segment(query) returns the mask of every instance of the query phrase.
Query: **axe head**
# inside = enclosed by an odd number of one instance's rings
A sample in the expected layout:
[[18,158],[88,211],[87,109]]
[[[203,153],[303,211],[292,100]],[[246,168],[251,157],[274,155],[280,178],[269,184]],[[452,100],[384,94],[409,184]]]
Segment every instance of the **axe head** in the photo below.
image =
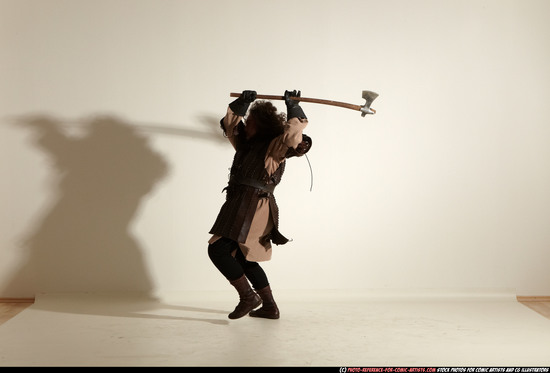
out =
[[366,100],[365,104],[361,107],[361,112],[363,117],[367,114],[373,114],[376,112],[375,110],[370,108],[370,107],[372,103],[378,96],[378,94],[374,92],[370,91],[363,91],[362,93],[362,97]]

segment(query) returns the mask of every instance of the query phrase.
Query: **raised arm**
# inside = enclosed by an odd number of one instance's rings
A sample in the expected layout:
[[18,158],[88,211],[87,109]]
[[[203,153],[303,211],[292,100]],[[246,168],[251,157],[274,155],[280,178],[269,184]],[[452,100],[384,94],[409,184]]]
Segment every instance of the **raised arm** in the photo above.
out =
[[268,149],[265,160],[265,168],[269,175],[273,173],[285,159],[294,156],[300,156],[306,153],[311,146],[311,138],[303,134],[303,131],[308,124],[307,118],[303,110],[299,105],[299,102],[290,98],[293,97],[300,97],[300,91],[285,91],[285,100],[287,107],[287,122],[285,128],[284,133],[272,141]]
[[257,95],[255,91],[250,90],[246,90],[242,92],[241,97],[239,97],[229,104],[226,114],[222,120],[220,121],[220,125],[225,134],[235,148],[235,139],[237,126],[245,115],[251,103],[255,100]]

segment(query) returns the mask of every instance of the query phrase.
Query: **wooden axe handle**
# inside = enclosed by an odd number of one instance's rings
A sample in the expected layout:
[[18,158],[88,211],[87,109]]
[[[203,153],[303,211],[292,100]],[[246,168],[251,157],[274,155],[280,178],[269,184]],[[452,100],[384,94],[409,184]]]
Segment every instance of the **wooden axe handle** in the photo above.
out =
[[[341,107],[359,111],[361,112],[362,106],[341,102],[329,100],[312,98],[300,97],[292,97],[293,100],[305,102],[322,104]],[[285,96],[267,95],[262,95],[258,94],[255,99],[278,100],[285,100]],[[230,97],[239,97],[242,95],[239,93],[230,93]]]

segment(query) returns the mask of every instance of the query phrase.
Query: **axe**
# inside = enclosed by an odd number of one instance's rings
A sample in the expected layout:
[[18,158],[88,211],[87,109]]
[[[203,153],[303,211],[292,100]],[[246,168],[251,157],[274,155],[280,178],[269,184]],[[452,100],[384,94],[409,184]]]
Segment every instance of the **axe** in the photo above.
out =
[[[346,108],[354,110],[360,111],[363,118],[367,114],[373,114],[377,112],[373,109],[369,107],[378,96],[378,94],[374,92],[365,90],[362,92],[362,96],[366,101],[364,105],[357,105],[341,102],[329,100],[313,98],[299,97],[291,97],[291,99],[298,101],[322,104]],[[277,100],[285,100],[285,96],[267,95],[257,95],[256,99]],[[240,97],[241,93],[230,93],[230,97]]]

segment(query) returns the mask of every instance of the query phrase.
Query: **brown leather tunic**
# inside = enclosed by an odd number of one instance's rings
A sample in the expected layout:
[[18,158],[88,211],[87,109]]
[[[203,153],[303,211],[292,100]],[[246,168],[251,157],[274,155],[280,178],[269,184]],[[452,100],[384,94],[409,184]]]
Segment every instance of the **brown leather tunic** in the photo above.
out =
[[272,224],[271,231],[261,238],[262,243],[270,240],[276,244],[284,244],[289,241],[278,232],[278,208],[273,193],[275,186],[279,183],[284,172],[285,162],[282,162],[275,172],[270,176],[265,172],[264,159],[269,144],[255,143],[241,145],[236,151],[231,170],[229,183],[225,189],[227,193],[226,200],[219,213],[210,233],[229,238],[240,243],[246,242],[257,207],[260,198],[265,198],[269,200]]
[[275,186],[281,181],[285,165],[285,157],[289,148],[296,148],[302,140],[302,132],[307,124],[307,120],[291,119],[286,124],[284,133],[267,144],[257,143],[252,142],[241,148],[237,148],[236,133],[237,126],[242,118],[236,115],[229,108],[223,120],[228,138],[235,148],[236,152],[231,170],[231,178],[227,187],[226,201],[222,206],[215,222],[210,232],[214,236],[208,242],[213,242],[222,236],[237,241],[247,260],[252,261],[265,261],[271,258],[272,251],[271,242],[280,245],[289,241],[278,231],[278,207],[273,192]]

